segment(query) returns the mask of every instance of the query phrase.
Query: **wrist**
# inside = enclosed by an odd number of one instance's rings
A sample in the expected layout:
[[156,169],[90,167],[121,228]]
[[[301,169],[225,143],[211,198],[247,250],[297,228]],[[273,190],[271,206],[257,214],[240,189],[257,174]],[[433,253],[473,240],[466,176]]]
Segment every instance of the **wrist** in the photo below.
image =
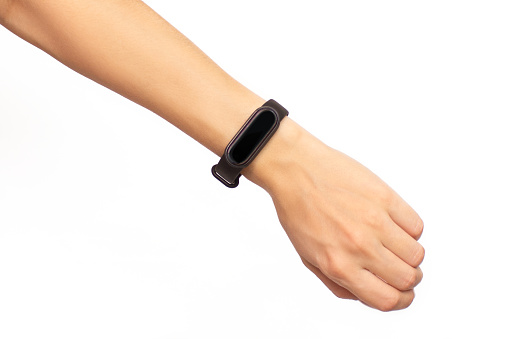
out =
[[319,141],[310,134],[290,118],[286,117],[281,123],[277,131],[249,166],[243,169],[242,173],[246,178],[264,189],[271,195],[277,188],[285,183],[285,179],[289,172],[299,166],[301,158],[307,154],[310,146]]

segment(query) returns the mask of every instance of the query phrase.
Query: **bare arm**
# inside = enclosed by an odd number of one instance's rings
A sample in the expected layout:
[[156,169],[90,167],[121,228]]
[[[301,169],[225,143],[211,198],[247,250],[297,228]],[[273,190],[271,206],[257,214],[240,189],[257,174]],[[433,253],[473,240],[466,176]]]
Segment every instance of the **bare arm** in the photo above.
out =
[[134,0],[113,0],[69,1],[47,0],[43,1],[14,1],[5,23],[6,27],[22,38],[42,49],[72,69],[151,110],[164,118],[217,154],[247,117],[263,100],[229,76],[192,43],[167,22],[142,2]]
[[[285,118],[277,132],[251,165],[242,172],[245,176],[266,190],[272,197],[281,223],[306,266],[312,271],[339,297],[360,300],[370,306],[383,310],[406,308],[414,299],[413,288],[421,281],[422,273],[418,267],[423,259],[424,251],[417,241],[423,227],[421,219],[398,195],[370,171],[349,157],[323,144],[289,118]],[[139,0],[0,0],[0,22],[12,32],[45,51],[74,70],[158,114],[219,156],[229,141],[251,113],[266,101],[232,78],[171,25]]]

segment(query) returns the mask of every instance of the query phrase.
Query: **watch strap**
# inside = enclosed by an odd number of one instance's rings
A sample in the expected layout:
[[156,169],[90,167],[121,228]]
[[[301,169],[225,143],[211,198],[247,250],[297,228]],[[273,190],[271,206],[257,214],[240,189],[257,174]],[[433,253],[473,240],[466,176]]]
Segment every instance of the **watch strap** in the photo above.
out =
[[279,121],[280,121],[286,116],[288,116],[289,112],[281,105],[276,101],[272,99],[268,100],[262,107],[266,107],[267,106],[275,109],[279,117]]
[[[233,188],[237,187],[239,183],[239,179],[241,175],[241,171],[245,166],[236,166],[228,162],[226,156],[226,150],[220,160],[218,164],[212,167],[212,173],[214,177],[215,177],[225,185],[228,187]],[[288,115],[288,111],[276,101],[272,99],[270,99],[259,108],[257,110],[264,107],[269,107],[275,110],[278,116],[278,125],[284,117]]]

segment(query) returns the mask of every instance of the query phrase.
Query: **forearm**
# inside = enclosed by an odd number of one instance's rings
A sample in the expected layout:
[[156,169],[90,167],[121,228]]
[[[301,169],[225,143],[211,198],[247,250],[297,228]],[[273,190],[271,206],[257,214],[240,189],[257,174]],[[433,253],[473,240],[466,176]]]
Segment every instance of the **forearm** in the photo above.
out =
[[142,2],[137,0],[90,0],[86,1],[48,0],[15,2],[3,24],[11,31],[50,54],[67,66],[158,114],[218,155],[222,153],[228,142],[251,113],[265,101],[232,78],[210,59],[197,47],[167,22]]

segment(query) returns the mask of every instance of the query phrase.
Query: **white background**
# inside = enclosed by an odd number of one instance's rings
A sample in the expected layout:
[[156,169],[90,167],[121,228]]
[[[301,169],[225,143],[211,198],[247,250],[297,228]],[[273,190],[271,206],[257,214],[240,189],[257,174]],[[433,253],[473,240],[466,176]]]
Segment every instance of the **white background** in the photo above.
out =
[[[287,107],[293,119],[332,146],[357,159],[384,179],[414,207],[426,223],[422,242],[426,250],[423,282],[418,286],[414,303],[405,311],[382,313],[355,302],[336,299],[302,264],[280,225],[268,194],[244,179],[237,190],[226,189],[209,174],[217,157],[159,117],[66,68],[37,49],[0,27],[0,338],[404,338],[457,338],[461,337],[508,338],[508,199],[509,9],[506,1],[255,1],[150,1],[146,2],[193,41],[230,74],[265,99],[274,98]],[[188,168],[173,165],[187,158]]]

